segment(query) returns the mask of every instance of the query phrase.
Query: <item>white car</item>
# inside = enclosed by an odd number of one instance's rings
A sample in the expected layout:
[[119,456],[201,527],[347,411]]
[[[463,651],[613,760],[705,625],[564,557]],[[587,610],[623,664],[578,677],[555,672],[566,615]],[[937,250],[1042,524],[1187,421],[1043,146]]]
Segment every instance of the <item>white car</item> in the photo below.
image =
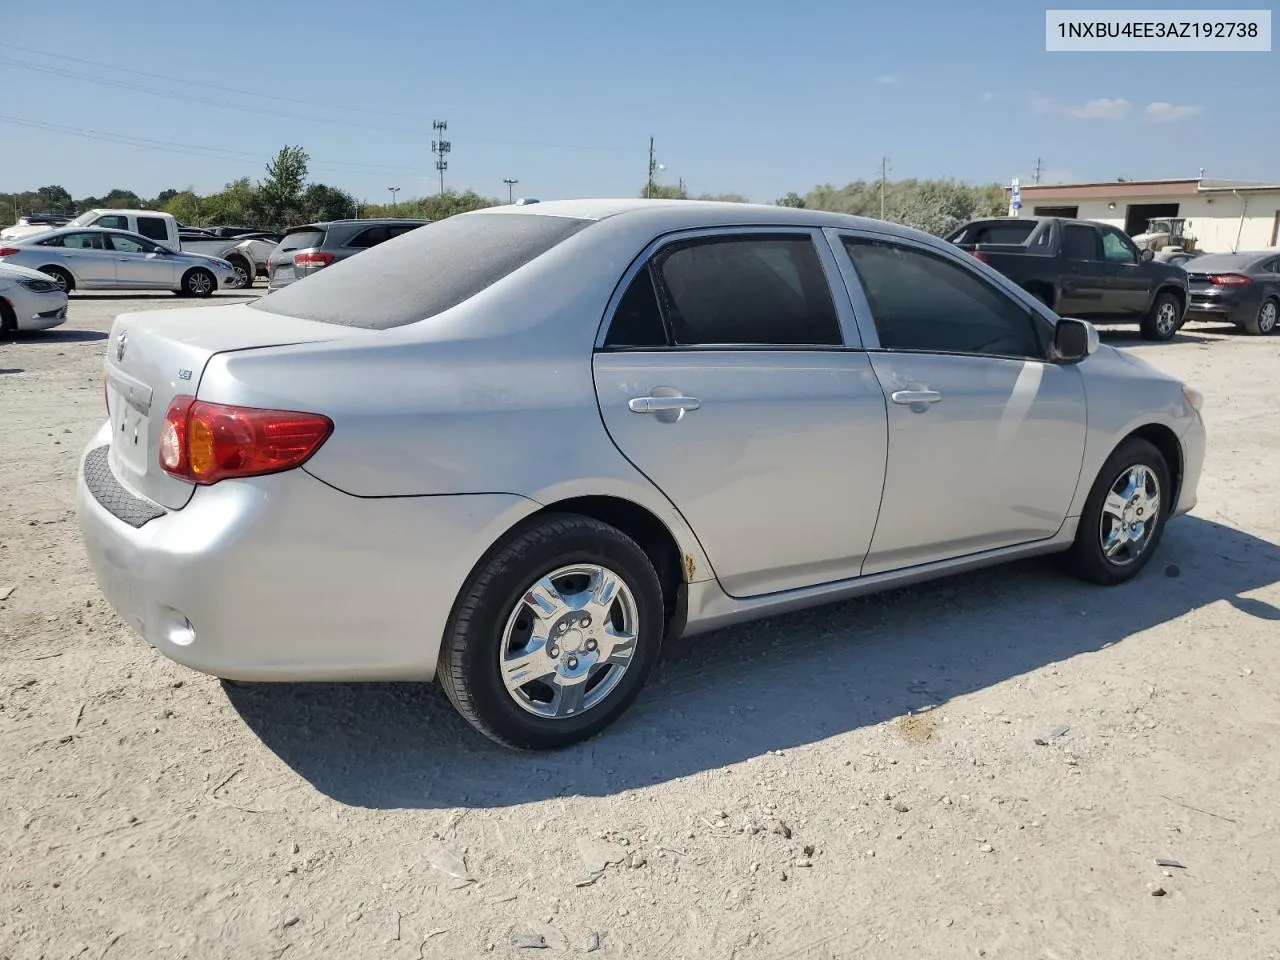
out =
[[16,332],[48,329],[62,324],[66,319],[68,304],[67,294],[53,279],[38,271],[19,266],[0,263],[0,336],[10,336]]

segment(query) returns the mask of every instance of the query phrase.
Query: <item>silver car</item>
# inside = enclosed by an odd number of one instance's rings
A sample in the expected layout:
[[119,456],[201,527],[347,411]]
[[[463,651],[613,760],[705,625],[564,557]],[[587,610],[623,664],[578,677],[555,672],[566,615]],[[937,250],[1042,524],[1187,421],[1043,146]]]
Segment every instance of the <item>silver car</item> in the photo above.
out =
[[55,282],[45,275],[26,268],[0,263],[0,337],[9,336],[18,331],[45,330],[62,324],[67,317],[68,299],[66,294]]
[[78,492],[79,519],[98,583],[118,612],[167,657],[209,674],[240,681],[437,679],[464,718],[496,741],[522,748],[560,747],[594,734],[622,714],[645,682],[665,640],[1032,554],[1062,553],[1070,571],[1099,585],[1127,582],[1152,559],[1167,519],[1194,507],[1205,447],[1200,394],[1132,356],[1101,345],[1090,324],[1058,317],[1000,275],[943,241],[882,222],[784,207],[679,201],[579,200],[491,208],[427,225],[248,305],[121,315],[107,344],[107,420],[85,451]]
[[172,250],[150,239],[128,231],[90,227],[71,227],[44,232],[15,240],[0,241],[0,262],[23,266],[41,271],[57,282],[67,292],[77,289],[163,289],[194,297],[209,297],[220,287],[235,286],[237,274],[230,262],[212,257]]

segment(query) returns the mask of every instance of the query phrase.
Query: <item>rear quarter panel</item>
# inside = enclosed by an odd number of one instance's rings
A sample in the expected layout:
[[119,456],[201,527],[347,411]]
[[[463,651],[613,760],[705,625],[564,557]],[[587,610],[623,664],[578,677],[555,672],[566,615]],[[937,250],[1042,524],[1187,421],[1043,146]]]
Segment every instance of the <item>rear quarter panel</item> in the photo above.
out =
[[700,578],[711,570],[694,535],[670,501],[620,455],[603,428],[592,377],[591,354],[603,312],[622,273],[648,241],[604,222],[593,226],[464,303],[429,320],[338,343],[309,344],[214,356],[205,369],[198,395],[205,400],[324,413],[334,421],[334,433],[304,469],[336,488],[359,497],[404,497],[491,493],[515,494],[545,505],[576,496],[614,496],[645,506],[668,526]]

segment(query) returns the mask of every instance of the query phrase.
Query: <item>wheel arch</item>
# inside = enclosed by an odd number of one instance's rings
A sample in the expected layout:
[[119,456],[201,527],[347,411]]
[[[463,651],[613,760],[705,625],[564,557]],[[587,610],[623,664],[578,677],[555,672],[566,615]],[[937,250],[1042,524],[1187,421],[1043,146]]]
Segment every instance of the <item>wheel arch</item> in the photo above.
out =
[[1178,300],[1181,309],[1184,314],[1187,307],[1188,299],[1187,291],[1175,283],[1169,282],[1163,282],[1156,290],[1153,296],[1152,303],[1153,306],[1160,296],[1166,293],[1172,294]]
[[42,264],[34,269],[47,274],[49,270],[57,270],[67,274],[72,280],[72,286],[77,288],[80,284],[80,279],[76,271],[65,263],[53,261]]
[[1175,509],[1181,495],[1181,489],[1185,466],[1181,441],[1175,432],[1166,425],[1158,423],[1148,423],[1131,430],[1112,449],[1107,456],[1129,439],[1142,439],[1152,444],[1162,454],[1170,473],[1170,478],[1173,488],[1171,501],[1167,509],[1171,511]]

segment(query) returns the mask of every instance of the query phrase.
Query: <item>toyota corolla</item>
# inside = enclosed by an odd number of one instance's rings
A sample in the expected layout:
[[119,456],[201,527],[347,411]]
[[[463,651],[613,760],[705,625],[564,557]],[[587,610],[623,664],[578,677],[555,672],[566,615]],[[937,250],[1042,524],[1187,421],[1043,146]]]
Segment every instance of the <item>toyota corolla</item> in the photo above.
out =
[[85,451],[77,495],[80,521],[98,583],[117,611],[163,654],[197,670],[236,681],[437,680],[462,715],[482,733],[516,748],[557,748],[593,735],[619,717],[644,685],[664,642],[730,624],[1030,555],[1060,553],[1069,572],[1104,586],[1129,581],[1152,559],[1167,521],[1194,506],[1205,446],[1200,393],[1134,357],[1101,344],[1090,324],[1056,315],[999,274],[943,241],[886,223],[799,209],[680,201],[580,200],[495,208],[433,222],[253,303],[119,316],[106,355],[107,420]]

